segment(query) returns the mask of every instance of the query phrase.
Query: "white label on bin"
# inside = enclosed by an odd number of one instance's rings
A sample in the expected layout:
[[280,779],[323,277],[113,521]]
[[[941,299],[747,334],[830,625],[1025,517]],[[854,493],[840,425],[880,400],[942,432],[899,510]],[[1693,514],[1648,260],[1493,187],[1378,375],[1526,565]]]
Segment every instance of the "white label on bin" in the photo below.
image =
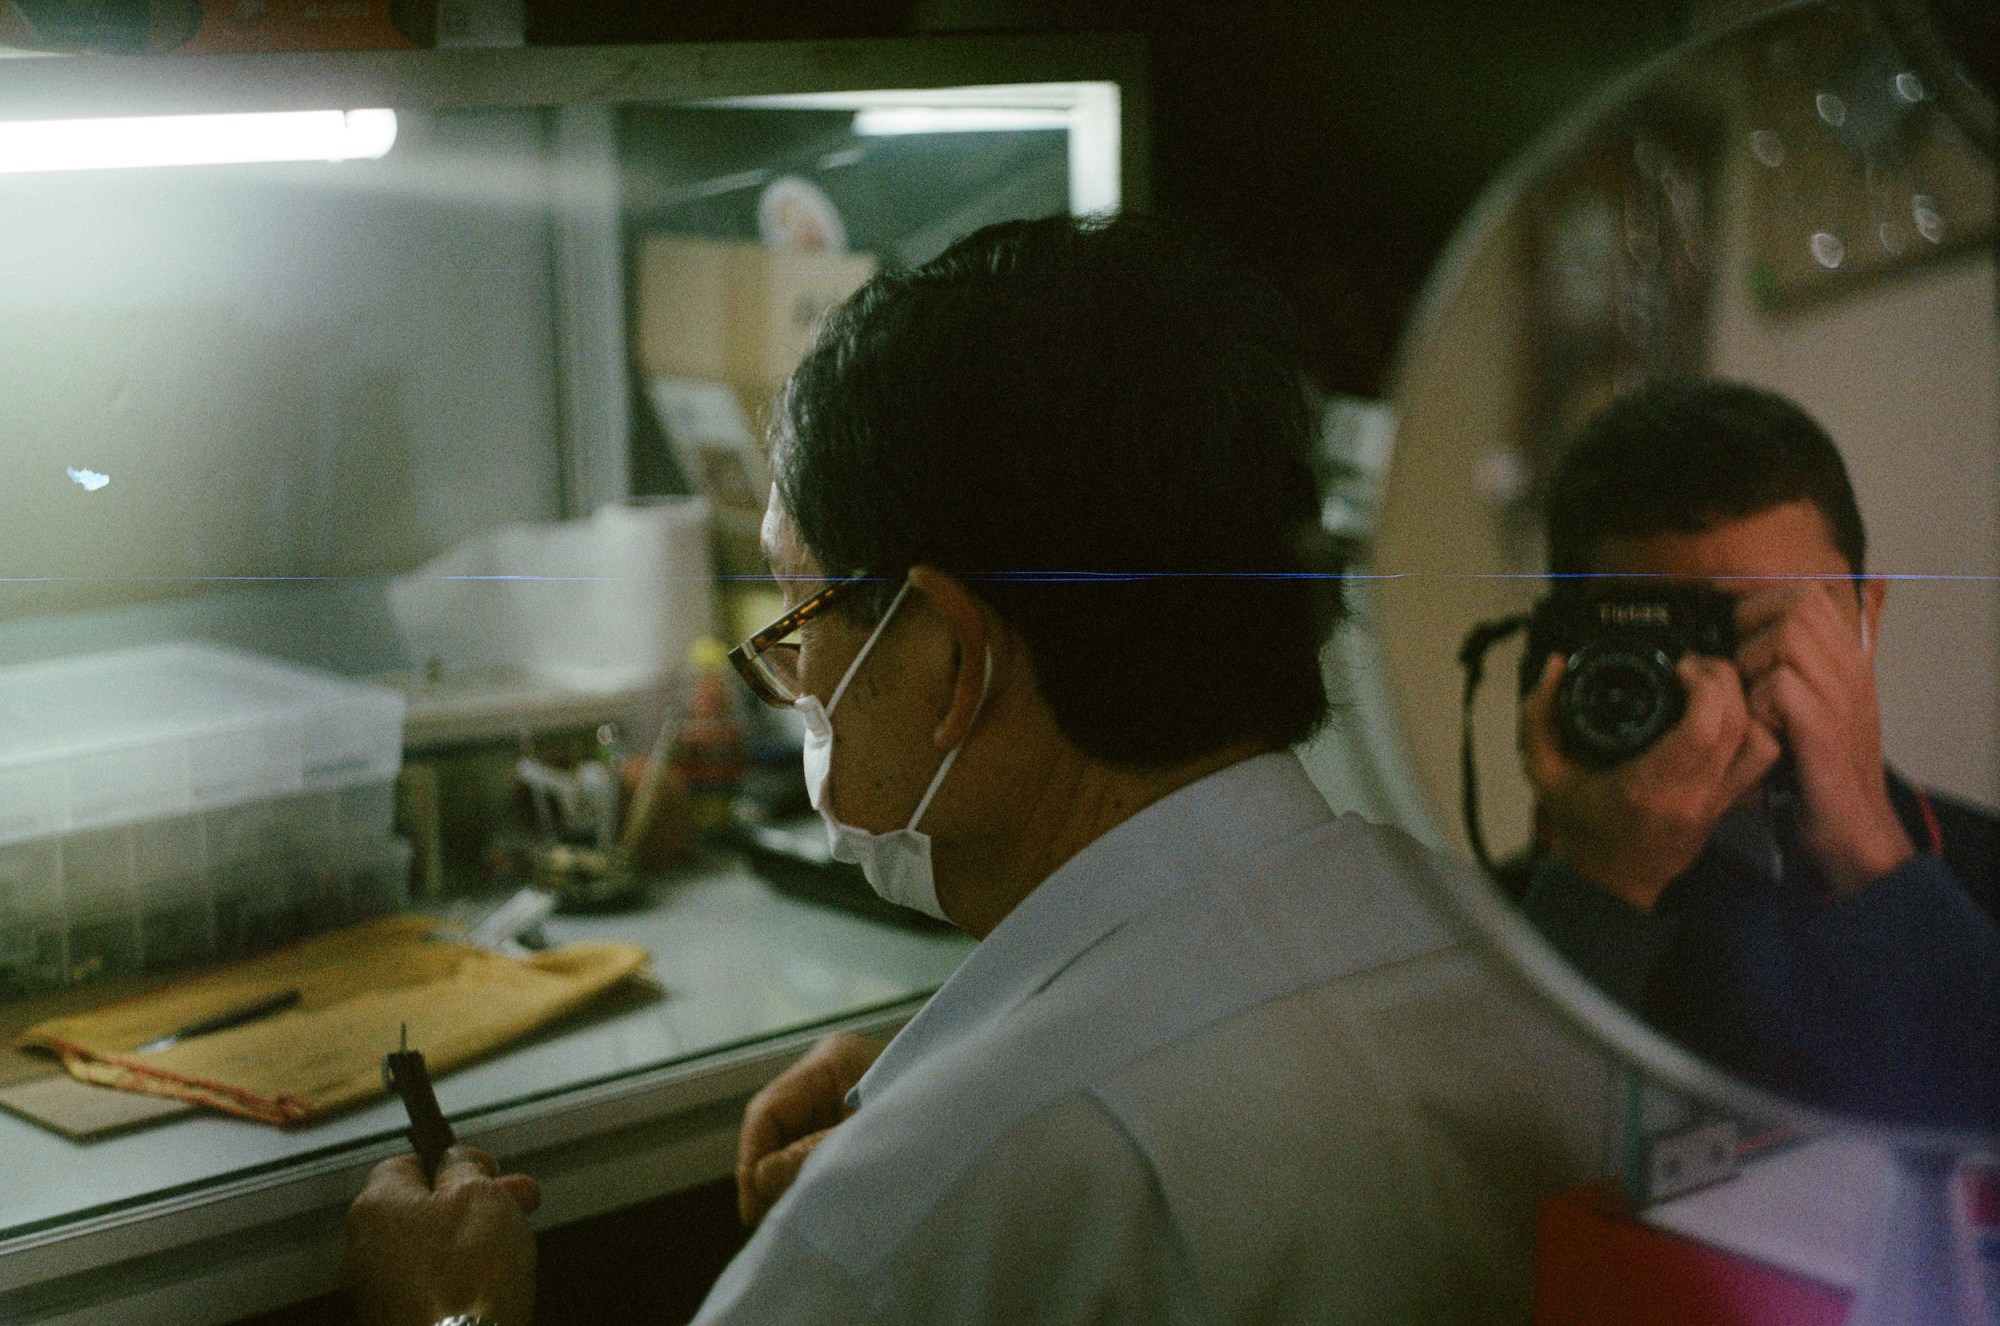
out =
[[113,753],[78,756],[68,762],[72,828],[87,828],[134,821],[187,810],[189,799],[185,744],[164,742],[131,747]]
[[339,714],[325,714],[307,725],[306,738],[307,752],[301,778],[307,788],[340,786],[382,777],[393,777],[401,762],[401,721],[393,715],[384,715],[372,707]]
[[189,746],[190,783],[195,804],[211,806],[289,793],[298,789],[302,780],[299,725],[288,723],[195,738]]

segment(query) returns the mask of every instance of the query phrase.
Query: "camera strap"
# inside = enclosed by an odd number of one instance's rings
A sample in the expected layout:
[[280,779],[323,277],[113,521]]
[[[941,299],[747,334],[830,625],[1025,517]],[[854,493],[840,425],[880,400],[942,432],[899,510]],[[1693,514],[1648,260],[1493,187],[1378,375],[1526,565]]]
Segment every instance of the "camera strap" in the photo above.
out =
[[1498,876],[1484,840],[1479,813],[1476,764],[1473,745],[1472,720],[1476,692],[1483,674],[1485,656],[1492,647],[1523,629],[1530,619],[1525,614],[1476,624],[1461,646],[1458,657],[1465,674],[1461,714],[1460,768],[1461,774],[1461,809],[1467,836],[1475,860],[1489,876]]
[[1910,786],[1926,827],[1928,840],[1928,849],[1932,855],[1943,856],[1944,842],[1942,828],[1931,799],[1922,787]]

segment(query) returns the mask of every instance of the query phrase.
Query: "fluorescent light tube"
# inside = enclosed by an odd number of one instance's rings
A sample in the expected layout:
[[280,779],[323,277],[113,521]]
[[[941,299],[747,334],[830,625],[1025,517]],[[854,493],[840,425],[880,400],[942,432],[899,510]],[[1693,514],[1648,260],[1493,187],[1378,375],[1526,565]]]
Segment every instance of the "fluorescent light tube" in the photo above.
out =
[[860,109],[855,113],[852,128],[856,135],[875,136],[960,132],[1061,131],[1071,128],[1071,114],[1064,109],[1001,107],[887,106]]
[[381,158],[393,144],[397,129],[395,113],[384,109],[0,122],[0,174],[9,173],[289,161],[333,161]]

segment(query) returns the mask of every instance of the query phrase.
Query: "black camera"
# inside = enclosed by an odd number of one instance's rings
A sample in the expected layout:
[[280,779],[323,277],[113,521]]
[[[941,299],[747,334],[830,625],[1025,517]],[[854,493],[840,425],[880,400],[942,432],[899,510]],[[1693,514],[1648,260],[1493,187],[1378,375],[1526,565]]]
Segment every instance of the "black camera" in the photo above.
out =
[[1560,589],[1536,604],[1528,620],[1528,640],[1521,664],[1520,685],[1523,696],[1537,686],[1550,653],[1565,656],[1566,666],[1554,697],[1554,723],[1561,748],[1576,763],[1603,770],[1642,753],[1680,721],[1688,695],[1675,670],[1679,659],[1688,652],[1730,658],[1736,653],[1735,597],[1702,583],[1652,583],[1578,589]]

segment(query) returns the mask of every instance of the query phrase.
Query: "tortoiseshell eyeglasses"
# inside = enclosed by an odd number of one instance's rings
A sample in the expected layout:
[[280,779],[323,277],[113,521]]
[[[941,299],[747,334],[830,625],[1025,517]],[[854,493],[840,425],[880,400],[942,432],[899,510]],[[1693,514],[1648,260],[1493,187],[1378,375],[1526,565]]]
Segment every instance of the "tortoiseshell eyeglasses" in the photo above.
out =
[[728,658],[751,690],[765,703],[777,708],[790,708],[802,693],[799,671],[800,645],[796,637],[803,626],[876,578],[868,575],[834,581],[747,639],[729,652]]

